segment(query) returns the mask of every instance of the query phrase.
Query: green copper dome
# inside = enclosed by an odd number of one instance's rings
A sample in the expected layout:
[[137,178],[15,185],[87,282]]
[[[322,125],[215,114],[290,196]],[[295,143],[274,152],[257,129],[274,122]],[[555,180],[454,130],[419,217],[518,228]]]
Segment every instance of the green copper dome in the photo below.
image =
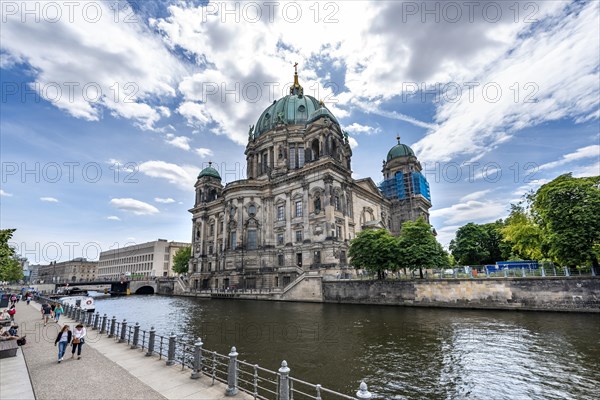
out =
[[389,161],[395,158],[409,156],[415,157],[415,155],[413,151],[408,145],[402,144],[400,142],[400,138],[398,137],[397,136],[398,144],[391,148],[388,153],[387,157],[387,161]]
[[311,96],[299,93],[288,95],[274,102],[262,113],[256,124],[254,132],[254,138],[274,128],[278,125],[304,125],[315,120],[323,114],[326,114],[331,120],[339,125],[337,119],[318,100]]
[[198,178],[205,177],[205,176],[210,177],[216,178],[220,180],[221,180],[221,178],[218,172],[215,168],[214,169],[209,161],[209,166],[205,168],[199,173]]

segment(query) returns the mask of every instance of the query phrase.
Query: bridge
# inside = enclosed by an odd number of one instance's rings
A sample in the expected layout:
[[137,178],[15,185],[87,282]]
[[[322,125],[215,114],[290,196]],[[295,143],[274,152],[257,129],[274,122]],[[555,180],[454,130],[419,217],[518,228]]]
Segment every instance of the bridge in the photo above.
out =
[[110,293],[117,295],[142,294],[153,294],[158,292],[158,283],[154,280],[134,280],[132,281],[90,281],[82,282],[60,283],[55,285],[56,289],[63,288],[67,286],[67,285],[72,288],[77,287],[87,287],[94,286],[97,288],[101,286],[106,286],[110,285]]

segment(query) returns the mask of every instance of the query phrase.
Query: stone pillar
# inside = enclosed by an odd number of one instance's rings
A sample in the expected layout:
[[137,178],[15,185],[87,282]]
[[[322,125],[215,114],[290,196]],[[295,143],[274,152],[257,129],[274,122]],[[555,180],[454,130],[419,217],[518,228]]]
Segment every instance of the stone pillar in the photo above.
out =
[[132,339],[131,349],[135,349],[138,348],[139,335],[139,331],[140,327],[138,322],[136,322],[134,327],[133,340]]
[[99,312],[96,312],[93,325],[93,330],[98,330],[100,320],[100,316]]
[[196,379],[200,378],[202,369],[202,349],[203,343],[200,337],[194,345],[194,351],[193,370],[191,374],[191,379]]
[[166,365],[170,366],[175,364],[175,341],[176,337],[174,333],[172,332],[169,338],[168,347],[168,351]]
[[110,329],[108,336],[109,338],[114,337],[115,333],[116,322],[116,318],[114,315],[111,320]]
[[235,347],[232,347],[229,354],[228,377],[228,386],[225,393],[226,396],[235,396],[238,392],[238,377],[237,362],[237,358],[238,354]]
[[126,319],[124,319],[121,324],[120,337],[118,342],[120,343],[124,343],[126,340],[127,323]]
[[278,400],[290,400],[290,387],[289,378],[290,368],[285,360],[281,362],[281,366],[278,371],[280,375],[279,380],[279,395]]
[[155,330],[153,326],[152,326],[149,332],[149,336],[147,354],[146,352],[145,356],[152,356],[154,351],[155,335]]
[[372,394],[368,391],[368,389],[367,385],[363,380],[360,385],[359,390],[356,394],[356,397],[360,399],[370,399],[372,398]]
[[100,334],[102,334],[106,333],[106,330],[107,316],[105,313],[102,318],[101,328],[100,330]]

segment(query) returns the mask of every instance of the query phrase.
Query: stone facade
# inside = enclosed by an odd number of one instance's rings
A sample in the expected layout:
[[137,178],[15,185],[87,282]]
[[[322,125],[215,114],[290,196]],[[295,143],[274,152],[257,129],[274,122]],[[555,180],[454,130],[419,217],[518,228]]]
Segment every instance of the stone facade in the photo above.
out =
[[94,261],[89,261],[84,258],[77,258],[73,260],[59,263],[53,262],[48,265],[41,265],[37,267],[37,275],[35,278],[35,282],[52,283],[58,283],[91,281],[95,280],[97,273],[97,267],[98,263]]
[[160,277],[175,276],[172,270],[173,264],[173,258],[177,250],[191,245],[188,243],[168,241],[164,239],[158,239],[157,241],[149,242],[101,252],[98,263],[98,280],[140,279],[152,277]]
[[549,277],[545,278],[503,278],[452,279],[431,281],[424,280],[404,281],[323,281],[323,298],[325,302],[438,307],[506,309],[591,312],[600,313],[600,277],[584,277],[558,278]]
[[[273,103],[262,113],[255,127],[251,126],[245,154],[247,162],[247,179],[232,182],[223,187],[218,171],[210,165],[201,171],[195,184],[196,198],[192,213],[193,229],[192,233],[193,255],[190,263],[191,289],[264,288],[283,288],[308,271],[322,275],[349,276],[355,273],[349,265],[348,254],[349,241],[365,228],[382,227],[398,233],[402,222],[422,215],[428,220],[429,201],[419,194],[401,200],[384,195],[371,178],[356,180],[352,178],[351,163],[352,152],[347,135],[337,120],[323,104],[312,97],[304,95],[295,75],[295,82],[289,95]],[[384,163],[385,176],[401,169],[421,170],[415,155],[403,154],[392,157],[388,153],[388,161]]]

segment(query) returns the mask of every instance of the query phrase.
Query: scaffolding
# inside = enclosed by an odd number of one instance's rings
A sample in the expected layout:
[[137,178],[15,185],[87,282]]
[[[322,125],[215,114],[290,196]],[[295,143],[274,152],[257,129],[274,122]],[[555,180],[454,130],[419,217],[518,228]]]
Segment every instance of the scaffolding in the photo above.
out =
[[402,200],[419,195],[422,196],[431,202],[429,185],[425,177],[419,172],[404,173],[400,171],[395,174],[395,176],[384,181],[379,184],[379,188],[383,195],[388,199],[395,199]]

